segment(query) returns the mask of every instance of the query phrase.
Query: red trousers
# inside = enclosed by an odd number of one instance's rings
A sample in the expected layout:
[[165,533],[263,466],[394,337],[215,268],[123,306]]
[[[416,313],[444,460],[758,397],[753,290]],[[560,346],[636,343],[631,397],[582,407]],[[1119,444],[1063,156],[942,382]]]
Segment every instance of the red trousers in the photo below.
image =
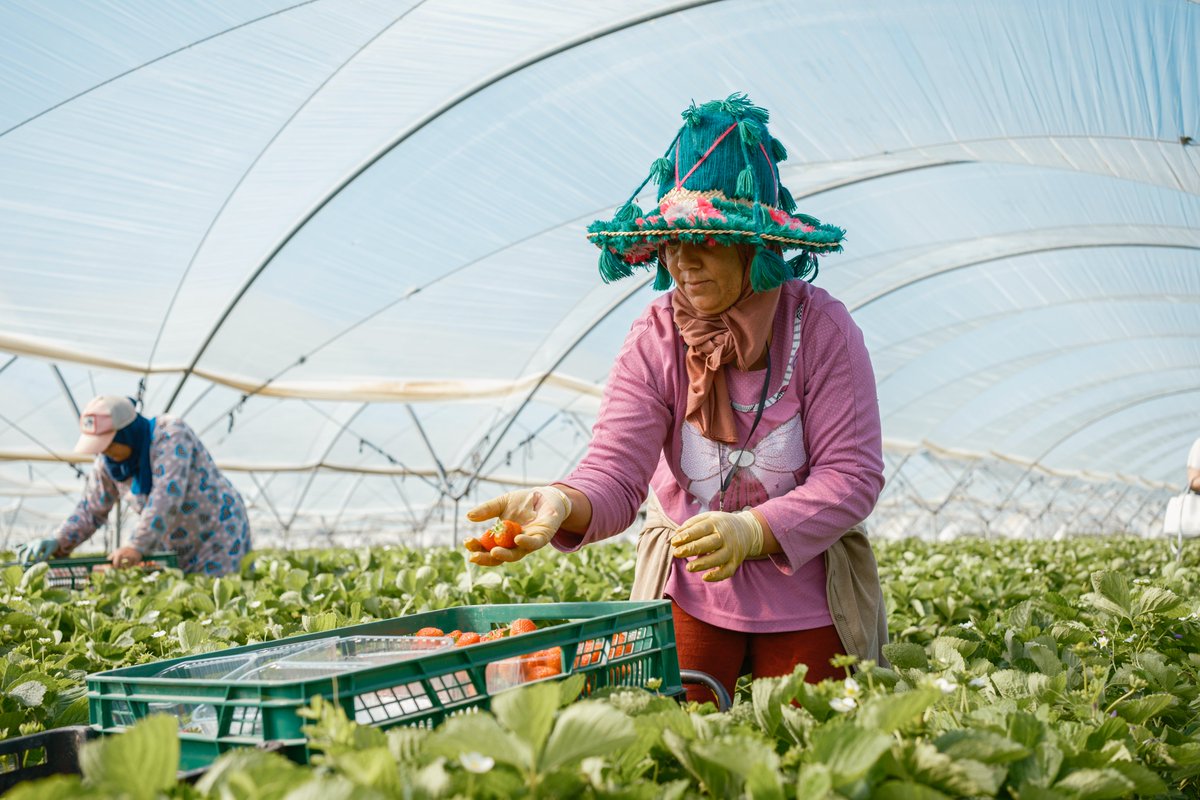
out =
[[[681,668],[704,671],[722,683],[732,698],[737,678],[747,672],[757,678],[790,675],[797,664],[803,663],[808,666],[806,681],[812,683],[828,678],[844,677],[844,669],[831,667],[829,660],[844,651],[834,626],[806,630],[771,633],[747,633],[721,628],[694,618],[672,600],[672,606],[677,648]],[[702,702],[715,700],[712,691],[702,685],[687,685],[687,699]]]

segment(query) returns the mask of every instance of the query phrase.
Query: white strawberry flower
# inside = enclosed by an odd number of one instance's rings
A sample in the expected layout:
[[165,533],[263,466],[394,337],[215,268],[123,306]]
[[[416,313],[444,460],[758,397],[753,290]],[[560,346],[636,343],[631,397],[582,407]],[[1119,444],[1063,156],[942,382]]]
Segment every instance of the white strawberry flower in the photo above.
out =
[[938,677],[934,683],[937,688],[945,694],[953,693],[958,687],[958,685],[952,681],[948,680],[944,677]]
[[853,697],[836,697],[830,700],[830,707],[841,713],[846,713],[856,707],[857,703]]
[[496,763],[492,757],[476,752],[469,752],[460,755],[459,760],[465,770],[477,774],[482,774],[491,770]]
[[844,683],[845,693],[847,697],[858,697],[861,693],[861,686],[854,678],[845,678]]
[[982,688],[988,685],[988,680],[984,677],[977,677],[969,680],[969,685],[975,688]]
[[959,626],[965,629],[970,629],[974,628],[975,624],[973,620],[968,620]]
[[1097,638],[1096,642],[1097,646],[1102,648],[1107,646],[1109,643],[1109,637],[1102,635]]

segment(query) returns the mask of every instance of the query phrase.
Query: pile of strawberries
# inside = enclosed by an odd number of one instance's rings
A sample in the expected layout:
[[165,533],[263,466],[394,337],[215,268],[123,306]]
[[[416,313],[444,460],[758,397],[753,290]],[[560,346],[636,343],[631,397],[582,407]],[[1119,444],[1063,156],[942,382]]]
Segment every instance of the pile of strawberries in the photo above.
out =
[[[476,632],[455,630],[445,632],[435,627],[425,627],[416,632],[415,636],[446,636],[452,639],[456,646],[464,646],[532,632],[538,629],[536,625],[531,619],[521,618],[513,621],[506,627],[497,628],[482,634]],[[562,652],[560,647],[552,647],[520,657],[521,678],[525,681],[533,681],[562,674]]]

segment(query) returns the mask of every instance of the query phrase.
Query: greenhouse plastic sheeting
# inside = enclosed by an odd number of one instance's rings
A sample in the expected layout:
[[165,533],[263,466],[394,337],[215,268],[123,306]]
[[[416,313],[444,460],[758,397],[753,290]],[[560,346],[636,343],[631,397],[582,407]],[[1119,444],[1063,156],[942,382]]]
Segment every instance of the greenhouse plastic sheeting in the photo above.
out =
[[[317,533],[430,531],[493,490],[561,477],[583,453],[611,362],[633,319],[653,296],[646,275],[604,286],[583,229],[624,199],[678,126],[682,106],[741,90],[774,112],[773,132],[790,150],[782,175],[804,211],[848,229],[845,253],[825,258],[817,282],[847,304],[865,333],[876,369],[890,471],[877,522],[904,529],[914,504],[934,515],[967,508],[953,526],[1029,530],[1150,528],[1163,500],[1183,479],[1184,456],[1200,422],[1200,9],[1194,2],[761,2],[472,2],[371,0],[211,3],[130,0],[73,6],[13,1],[0,4],[0,514],[0,537],[52,528],[78,494],[74,410],[96,392],[144,393],[146,412],[183,414],[252,503],[256,529]],[[1121,497],[1062,514],[1040,498],[1049,485],[1078,497]]]

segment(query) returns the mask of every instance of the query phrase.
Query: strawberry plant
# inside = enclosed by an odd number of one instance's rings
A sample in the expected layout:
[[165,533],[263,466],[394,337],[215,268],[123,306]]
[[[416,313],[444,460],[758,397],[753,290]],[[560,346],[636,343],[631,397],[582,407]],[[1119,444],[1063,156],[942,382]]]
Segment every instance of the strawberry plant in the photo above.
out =
[[[561,653],[534,654],[521,676],[538,682],[496,695],[491,711],[452,718],[435,730],[360,728],[334,706],[317,701],[309,711],[313,765],[300,767],[270,752],[234,751],[222,756],[195,787],[177,784],[167,770],[175,727],[149,718],[129,733],[89,746],[84,776],[55,778],[19,787],[12,797],[283,797],[332,792],[339,796],[414,797],[920,797],[1096,798],[1196,796],[1200,791],[1200,559],[1193,547],[1177,562],[1166,543],[1115,536],[1055,542],[967,539],[937,544],[913,540],[876,545],[891,627],[887,667],[844,660],[845,678],[805,684],[803,666],[790,676],[744,681],[728,713],[628,689],[610,690],[576,703],[576,679],[541,680],[561,665]],[[0,570],[0,726],[9,736],[87,720],[81,680],[86,672],[462,604],[622,599],[632,576],[631,546],[594,547],[573,555],[536,553],[502,570],[482,570],[465,563],[462,551],[389,549],[262,553],[238,575],[215,580],[168,571],[148,575],[110,570],[76,592],[47,587],[40,568]],[[613,660],[634,653],[635,643],[619,636],[585,643],[576,654],[577,666],[606,651]],[[148,765],[137,788],[119,783],[130,760]],[[460,632],[457,643],[482,632]],[[520,633],[509,627],[486,636]]]

